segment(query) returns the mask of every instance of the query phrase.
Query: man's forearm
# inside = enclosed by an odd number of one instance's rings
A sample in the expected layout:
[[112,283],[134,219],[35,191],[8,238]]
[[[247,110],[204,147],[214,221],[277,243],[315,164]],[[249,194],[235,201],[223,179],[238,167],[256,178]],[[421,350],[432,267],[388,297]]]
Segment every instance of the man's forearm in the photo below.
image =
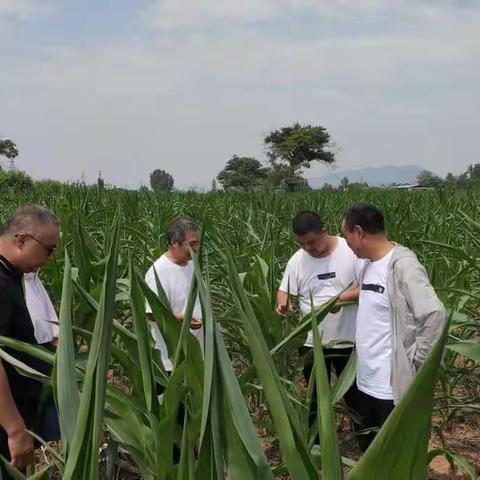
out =
[[17,432],[25,430],[26,427],[23,419],[19,412],[12,396],[10,386],[2,361],[0,359],[0,426],[6,431],[9,436]]
[[287,293],[280,290],[278,290],[277,295],[277,305],[286,305],[288,297],[288,295]]
[[358,300],[359,295],[360,291],[359,287],[352,287],[346,291],[341,294],[339,298],[339,301],[344,302],[354,302]]

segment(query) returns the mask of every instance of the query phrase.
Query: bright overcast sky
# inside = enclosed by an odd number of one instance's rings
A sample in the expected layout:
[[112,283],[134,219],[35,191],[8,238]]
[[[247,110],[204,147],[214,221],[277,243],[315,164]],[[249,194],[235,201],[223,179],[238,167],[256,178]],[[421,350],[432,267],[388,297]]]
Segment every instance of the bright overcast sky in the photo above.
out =
[[[133,187],[148,183],[149,172],[159,167],[173,174],[177,186],[208,185],[233,154],[255,156],[264,162],[263,136],[271,130],[297,122],[326,126],[338,148],[338,169],[368,166],[419,164],[440,174],[463,171],[469,163],[480,162],[480,35],[480,1],[472,0],[125,0],[0,0],[0,135],[15,140],[21,152],[16,165],[36,178],[79,179],[83,172],[87,181],[95,181],[99,169],[108,183]],[[326,167],[318,167],[311,173],[321,175]]]

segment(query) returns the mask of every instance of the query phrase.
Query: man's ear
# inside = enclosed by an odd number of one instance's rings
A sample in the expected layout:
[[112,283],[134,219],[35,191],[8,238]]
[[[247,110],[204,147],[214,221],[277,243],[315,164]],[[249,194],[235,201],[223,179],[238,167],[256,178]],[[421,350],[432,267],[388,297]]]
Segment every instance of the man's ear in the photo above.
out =
[[357,236],[361,238],[363,238],[364,234],[364,232],[361,226],[357,225],[355,225],[353,229],[354,234]]
[[25,235],[21,233],[14,235],[14,241],[15,245],[19,248],[22,248],[25,242]]

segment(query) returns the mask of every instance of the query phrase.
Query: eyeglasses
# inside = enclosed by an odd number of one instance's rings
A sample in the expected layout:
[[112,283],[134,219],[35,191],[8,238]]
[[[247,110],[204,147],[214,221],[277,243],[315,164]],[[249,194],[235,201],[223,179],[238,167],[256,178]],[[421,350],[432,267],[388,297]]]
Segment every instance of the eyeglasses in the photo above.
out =
[[[56,248],[56,246],[49,246],[39,239],[32,235],[28,233],[23,233],[23,234],[24,235],[34,240],[38,243],[43,247],[44,247],[49,257],[53,254]],[[16,234],[15,237],[17,237],[22,234],[18,234]]]

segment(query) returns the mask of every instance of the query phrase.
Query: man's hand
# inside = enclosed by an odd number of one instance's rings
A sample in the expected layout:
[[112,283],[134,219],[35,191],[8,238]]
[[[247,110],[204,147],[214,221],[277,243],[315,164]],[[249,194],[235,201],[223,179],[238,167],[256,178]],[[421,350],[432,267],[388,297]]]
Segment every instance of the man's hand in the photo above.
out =
[[[275,313],[281,316],[287,315],[287,311],[293,311],[293,306],[291,300],[296,297],[280,290],[278,290],[277,295],[277,300],[276,304]],[[288,309],[286,308],[288,304]]]
[[358,286],[354,286],[343,292],[339,297],[339,301],[343,303],[353,302],[357,302],[359,297],[360,290]]
[[287,309],[286,304],[277,304],[275,311],[278,315],[284,316],[286,313]]
[[8,446],[11,458],[11,464],[20,469],[24,469],[28,464],[33,463],[33,458],[34,446],[32,437],[26,430],[25,423],[17,408],[12,396],[9,383],[2,361],[0,359],[0,425],[7,434],[8,438]]
[[194,317],[193,316],[190,323],[190,327],[192,330],[196,330],[202,327],[203,323],[201,319],[198,319]]
[[8,435],[8,445],[11,458],[11,464],[21,471],[34,462],[34,446],[33,439],[24,427]]

